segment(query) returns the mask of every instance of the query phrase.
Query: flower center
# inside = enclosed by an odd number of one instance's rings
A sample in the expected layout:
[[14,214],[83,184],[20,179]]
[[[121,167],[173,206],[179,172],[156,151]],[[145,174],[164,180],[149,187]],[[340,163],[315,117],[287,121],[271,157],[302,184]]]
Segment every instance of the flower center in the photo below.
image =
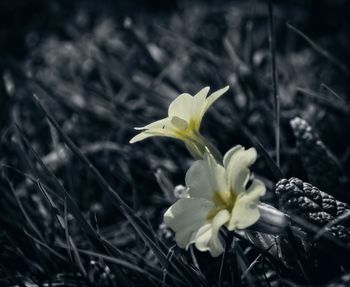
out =
[[229,210],[227,211],[231,213],[232,210],[235,204],[237,198],[237,194],[235,192],[231,191],[226,191],[222,192],[214,192],[212,199],[215,205],[215,207],[208,212],[207,219],[211,220],[215,217],[218,212],[224,209]]

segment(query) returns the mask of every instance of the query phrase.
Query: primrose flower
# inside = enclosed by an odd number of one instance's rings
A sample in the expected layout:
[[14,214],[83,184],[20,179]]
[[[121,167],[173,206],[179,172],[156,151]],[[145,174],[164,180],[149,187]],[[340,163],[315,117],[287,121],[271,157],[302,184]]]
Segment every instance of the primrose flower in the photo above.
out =
[[182,248],[188,248],[191,243],[194,243],[197,249],[201,251],[209,251],[213,257],[219,256],[224,251],[224,247],[219,235],[220,227],[225,226],[229,231],[241,229],[244,229],[257,222],[260,216],[258,205],[260,197],[265,194],[265,185],[259,179],[252,179],[248,187],[247,184],[250,177],[250,170],[247,168],[255,162],[257,155],[256,150],[252,148],[245,150],[242,146],[238,145],[228,151],[225,155],[223,161],[223,165],[218,164],[210,153],[205,153],[204,159],[194,162],[187,172],[185,180],[188,190],[188,194],[186,198],[181,198],[166,211],[164,215],[164,223],[175,232],[175,239],[178,245]]
[[142,131],[130,140],[130,143],[134,143],[154,136],[164,136],[178,139],[184,142],[192,156],[198,159],[202,159],[206,149],[207,149],[218,159],[222,159],[220,152],[199,133],[201,122],[205,113],[213,103],[229,89],[229,85],[207,96],[210,88],[206,87],[193,96],[187,93],[180,94],[170,105],[168,109],[168,117],[157,121],[140,128],[134,128]]

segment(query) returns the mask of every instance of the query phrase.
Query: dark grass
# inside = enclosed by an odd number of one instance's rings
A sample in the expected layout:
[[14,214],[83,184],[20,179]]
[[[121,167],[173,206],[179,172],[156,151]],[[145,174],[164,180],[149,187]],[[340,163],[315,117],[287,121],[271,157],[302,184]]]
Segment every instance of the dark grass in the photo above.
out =
[[[0,286],[7,286],[99,286],[297,286],[329,284],[349,273],[349,246],[322,229],[298,217],[290,218],[293,225],[288,234],[277,237],[257,232],[225,234],[226,248],[224,256],[215,259],[194,249],[186,252],[174,245],[173,234],[161,225],[164,210],[175,201],[174,187],[184,183],[184,176],[192,160],[181,143],[157,137],[132,146],[127,143],[134,134],[133,127],[141,126],[165,116],[168,105],[180,92],[194,93],[206,85],[215,90],[229,84],[231,89],[208,111],[201,130],[224,152],[234,145],[255,146],[260,157],[252,170],[267,184],[268,192],[262,201],[277,205],[274,184],[281,178],[295,176],[307,181],[307,175],[298,156],[289,122],[294,116],[301,116],[311,123],[339,160],[347,177],[350,166],[348,129],[350,125],[349,110],[348,59],[345,52],[349,46],[348,25],[341,20],[348,5],[340,2],[321,1],[318,5],[304,2],[280,4],[274,1],[199,2],[187,3],[178,0],[176,7],[152,9],[146,6],[129,4],[104,4],[95,11],[94,6],[59,4],[54,19],[62,19],[47,31],[40,33],[40,25],[19,33],[31,36],[20,54],[3,49],[4,58],[1,62],[2,83],[1,87],[0,200]],[[345,215],[324,227],[347,219]],[[302,226],[307,235],[300,231],[295,225]],[[67,7],[73,11],[65,14]]]

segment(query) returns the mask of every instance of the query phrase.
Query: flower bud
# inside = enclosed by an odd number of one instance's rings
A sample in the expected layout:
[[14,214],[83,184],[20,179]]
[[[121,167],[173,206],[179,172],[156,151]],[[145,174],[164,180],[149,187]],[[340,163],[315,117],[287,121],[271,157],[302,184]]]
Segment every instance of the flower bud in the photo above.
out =
[[286,233],[286,227],[290,224],[289,216],[270,205],[262,203],[259,203],[258,207],[260,214],[260,218],[250,229],[261,232],[269,234],[280,235]]

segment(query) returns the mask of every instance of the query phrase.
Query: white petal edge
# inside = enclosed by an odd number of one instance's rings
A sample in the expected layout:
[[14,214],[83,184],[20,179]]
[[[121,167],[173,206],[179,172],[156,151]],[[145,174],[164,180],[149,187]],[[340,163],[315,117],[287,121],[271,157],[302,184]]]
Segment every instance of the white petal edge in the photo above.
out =
[[140,133],[133,137],[129,142],[131,144],[138,142],[150,137],[158,136],[165,137],[169,137],[178,139],[178,137],[172,130],[162,129],[153,129],[151,130],[147,130]]
[[165,118],[158,120],[143,127],[137,127],[133,128],[136,130],[140,130],[157,129],[162,129],[163,127],[171,125],[171,119],[167,117],[168,118]]
[[212,222],[208,223],[200,228],[197,233],[194,240],[196,248],[201,251],[209,251],[212,257],[216,257],[220,255],[224,250],[223,244],[220,239],[219,235],[219,231],[222,226],[229,220],[230,216],[229,212],[226,210],[222,210],[213,218]]
[[129,142],[130,144],[135,143],[150,137],[157,136],[163,136],[167,137],[178,138],[177,137],[174,131],[176,128],[173,124],[170,118],[166,118],[159,120],[143,127],[138,127],[134,129],[143,131],[132,138]]
[[255,148],[250,148],[246,150],[243,146],[237,145],[229,150],[225,155],[223,160],[224,166],[226,170],[227,182],[231,187],[233,191],[239,194],[245,191],[245,187],[249,178],[250,171],[248,167],[250,167],[255,161],[257,157],[257,153]]
[[143,140],[150,137],[155,136],[154,134],[143,132],[142,132],[138,134],[137,135],[130,139],[129,143],[132,144]]
[[211,154],[206,152],[203,160],[195,161],[187,172],[185,178],[186,185],[189,189],[189,193],[191,197],[198,198],[204,198],[210,200],[213,198],[214,192],[220,192],[229,191],[229,189],[225,177],[225,171],[224,167],[218,164]]
[[175,239],[178,245],[182,248],[187,248],[192,241],[194,237],[197,233],[199,229],[207,223],[207,215],[210,210],[214,208],[214,204],[209,201],[204,199],[188,198],[182,198],[175,203],[165,212],[164,217],[164,223],[175,232]]

